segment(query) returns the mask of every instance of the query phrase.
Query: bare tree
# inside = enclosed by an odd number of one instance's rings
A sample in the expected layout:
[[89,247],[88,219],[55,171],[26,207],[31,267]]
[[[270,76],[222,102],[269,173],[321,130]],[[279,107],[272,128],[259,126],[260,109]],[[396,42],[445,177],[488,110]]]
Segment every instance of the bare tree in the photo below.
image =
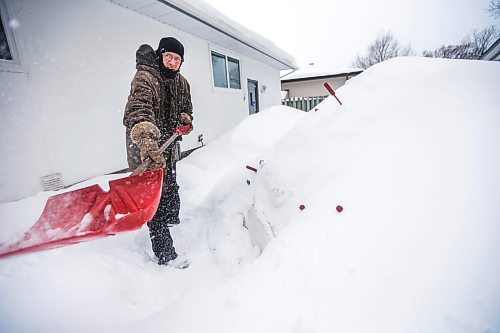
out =
[[490,12],[491,16],[495,18],[499,18],[500,16],[500,0],[491,0],[490,7],[489,5],[488,11]]
[[399,56],[406,56],[415,54],[413,50],[410,45],[406,47],[401,46],[399,42],[393,35],[390,31],[385,33],[379,34],[375,42],[368,47],[368,54],[365,56],[357,56],[356,60],[354,61],[353,66],[365,69],[371,66],[386,60]]
[[423,51],[423,56],[426,57],[438,58],[461,59],[472,59],[472,55],[470,52],[470,44],[459,44],[457,45],[451,45],[443,46],[433,51],[428,51],[430,50]]
[[[472,35],[470,38],[471,47],[474,54],[476,60],[497,40],[500,35],[500,31],[495,26],[491,26],[480,31],[473,30]],[[500,1],[497,2],[500,4]]]
[[427,57],[459,59],[478,59],[492,44],[499,36],[499,31],[495,26],[491,26],[480,31],[474,30],[462,40],[459,44],[443,46],[433,51],[429,51],[427,50],[423,52],[423,56]]

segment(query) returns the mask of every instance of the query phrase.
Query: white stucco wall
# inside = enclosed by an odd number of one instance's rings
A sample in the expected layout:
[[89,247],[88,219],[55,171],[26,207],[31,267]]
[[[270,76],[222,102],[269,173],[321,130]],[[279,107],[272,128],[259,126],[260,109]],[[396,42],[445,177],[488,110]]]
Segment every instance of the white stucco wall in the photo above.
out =
[[248,78],[259,81],[259,85],[265,84],[267,88],[260,96],[260,108],[280,103],[279,70],[256,62],[241,55],[228,54],[240,59],[242,90],[223,90],[214,88],[212,84],[210,49],[215,45],[106,1],[97,0],[75,1],[54,0],[50,1],[21,1],[7,0],[11,18],[15,18],[18,24],[14,31],[24,73],[0,72],[0,112],[1,116],[0,133],[2,140],[0,147],[0,202],[16,200],[42,191],[40,176],[60,172],[66,185],[81,181],[94,176],[126,168],[125,140],[122,119],[131,81],[135,71],[135,52],[140,44],[147,43],[155,48],[161,36],[174,35],[185,45],[185,61],[181,71],[191,84],[195,119],[193,132],[183,141],[183,150],[197,146],[197,136],[202,133],[206,144],[248,116],[246,83]]
[[345,84],[346,80],[345,77],[335,77],[337,78],[323,79],[317,79],[298,82],[286,82],[281,84],[281,89],[288,92],[287,98],[296,97],[323,96],[329,95],[328,91],[324,88],[324,83],[327,81],[334,90]]

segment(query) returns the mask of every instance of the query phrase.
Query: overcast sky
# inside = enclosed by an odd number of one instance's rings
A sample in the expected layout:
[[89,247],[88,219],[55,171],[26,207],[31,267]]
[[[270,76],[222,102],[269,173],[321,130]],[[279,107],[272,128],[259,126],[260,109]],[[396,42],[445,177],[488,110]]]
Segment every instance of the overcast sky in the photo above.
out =
[[277,45],[294,57],[300,66],[312,62],[318,65],[333,67],[350,67],[358,53],[364,54],[366,49],[375,39],[380,32],[391,31],[400,42],[405,45],[410,44],[419,56],[423,50],[433,50],[443,45],[458,43],[473,29],[482,29],[493,24],[500,24],[500,19],[494,20],[486,10],[489,6],[490,0],[316,0],[291,1],[255,0],[249,1],[219,0],[204,0],[229,17],[271,40]]

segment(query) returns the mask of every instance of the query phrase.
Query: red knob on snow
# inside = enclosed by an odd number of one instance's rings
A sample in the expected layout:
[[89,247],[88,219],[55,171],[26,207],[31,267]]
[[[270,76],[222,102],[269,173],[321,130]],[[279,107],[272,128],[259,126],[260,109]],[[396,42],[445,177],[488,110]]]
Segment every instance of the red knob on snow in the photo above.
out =
[[299,207],[299,208],[301,211],[305,209],[305,207],[302,203]]
[[336,207],[337,212],[339,212],[339,213],[343,211],[343,207],[339,205]]

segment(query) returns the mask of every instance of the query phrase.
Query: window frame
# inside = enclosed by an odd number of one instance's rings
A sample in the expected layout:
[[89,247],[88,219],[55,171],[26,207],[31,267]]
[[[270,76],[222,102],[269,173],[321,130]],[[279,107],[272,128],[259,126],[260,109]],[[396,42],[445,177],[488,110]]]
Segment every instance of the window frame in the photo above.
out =
[[[241,68],[239,59],[235,59],[237,58],[227,56],[227,72],[229,83],[229,88],[232,89],[237,89],[241,90]],[[232,87],[231,84],[231,72],[229,68],[229,64],[230,62],[235,63],[237,64],[238,76],[238,87]]]
[[8,0],[0,0],[0,11],[1,19],[12,60],[0,59],[0,71],[9,72],[25,73],[26,71],[22,64],[16,40],[15,31],[10,25],[12,19],[10,7]]
[[[209,50],[211,71],[212,77],[212,84],[213,88],[217,90],[228,91],[228,92],[232,91],[236,92],[242,90],[241,74],[241,60],[237,57],[233,55],[227,54],[229,53],[211,47]],[[225,72],[225,79],[227,86],[223,87],[217,86],[215,84],[215,69],[212,60],[214,55],[219,57],[224,58]],[[232,86],[231,82],[231,78],[229,68],[229,64],[230,60],[233,63],[237,63],[238,67],[238,73],[239,87]]]

